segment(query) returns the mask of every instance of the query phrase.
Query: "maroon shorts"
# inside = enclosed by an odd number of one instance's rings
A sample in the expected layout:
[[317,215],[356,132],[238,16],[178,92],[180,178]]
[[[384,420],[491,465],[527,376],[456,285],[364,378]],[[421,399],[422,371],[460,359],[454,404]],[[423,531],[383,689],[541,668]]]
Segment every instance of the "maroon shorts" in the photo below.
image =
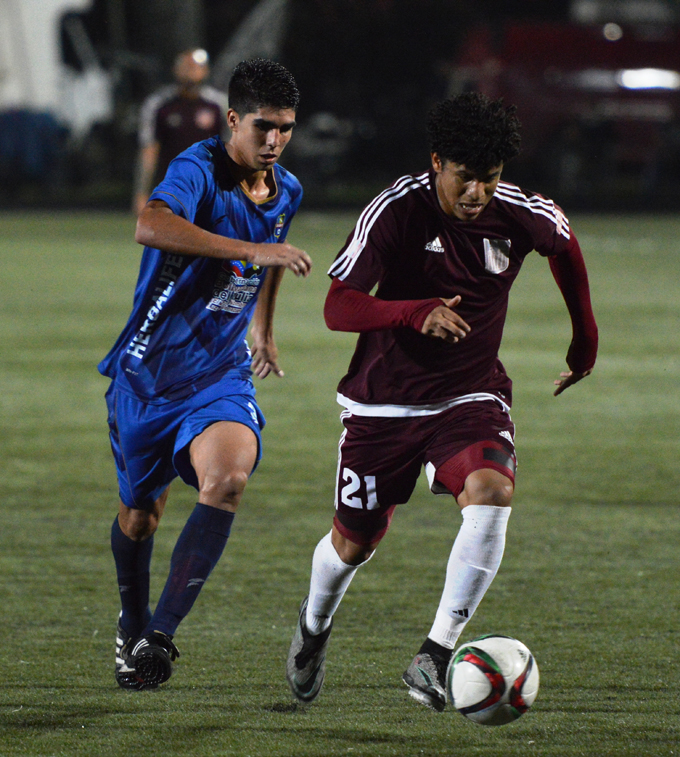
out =
[[514,444],[514,426],[508,414],[499,403],[490,400],[466,402],[434,415],[405,418],[356,416],[345,410],[341,416],[345,429],[340,441],[336,489],[336,512],[334,523],[341,534],[356,544],[377,543],[386,532],[396,505],[406,503],[414,490],[422,465],[426,468],[432,491],[436,493],[449,493],[456,497],[462,492],[467,477],[475,470],[489,468],[497,470],[514,482],[516,463]]

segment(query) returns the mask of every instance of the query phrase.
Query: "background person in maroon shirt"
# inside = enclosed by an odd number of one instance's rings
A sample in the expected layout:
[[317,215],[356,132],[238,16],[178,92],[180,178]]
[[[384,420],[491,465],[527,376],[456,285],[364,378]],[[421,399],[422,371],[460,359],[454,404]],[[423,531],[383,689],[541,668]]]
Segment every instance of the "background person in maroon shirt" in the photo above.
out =
[[592,372],[597,350],[597,329],[591,308],[587,274],[579,246],[562,211],[550,200],[500,180],[503,164],[519,152],[519,124],[514,110],[477,93],[468,93],[439,103],[430,113],[428,124],[432,168],[423,174],[404,176],[368,204],[329,271],[332,281],[324,312],[329,329],[359,332],[355,353],[337,391],[345,430],[341,438],[333,530],[319,542],[314,553],[309,597],[303,601],[287,664],[287,679],[296,698],[311,702],[320,692],[333,616],[357,568],[368,560],[388,529],[395,506],[408,501],[423,465],[433,492],[453,494],[462,510],[463,519],[448,562],[442,597],[430,633],[402,678],[416,700],[441,712],[446,705],[445,672],[458,637],[495,576],[502,558],[515,474],[514,426],[509,415],[513,387],[498,356],[510,289],[526,255],[533,250],[547,257],[572,319],[573,339],[567,354],[568,369],[555,382],[557,395]]
[[173,71],[176,83],[162,88],[148,97],[142,105],[139,129],[139,149],[133,199],[133,211],[138,215],[145,206],[152,188],[163,178],[171,160],[194,143],[217,135],[225,136],[227,129],[226,124],[227,98],[225,94],[205,84],[210,73],[208,54],[204,49],[191,49],[178,54]]

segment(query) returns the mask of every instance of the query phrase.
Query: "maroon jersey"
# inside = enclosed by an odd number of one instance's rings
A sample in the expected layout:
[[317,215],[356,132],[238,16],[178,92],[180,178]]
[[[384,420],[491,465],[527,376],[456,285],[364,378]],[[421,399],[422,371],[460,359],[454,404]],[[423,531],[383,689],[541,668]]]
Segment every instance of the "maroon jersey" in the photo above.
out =
[[170,85],[150,96],[143,105],[140,118],[140,145],[144,146],[158,141],[160,149],[154,185],[163,177],[171,160],[194,143],[218,135],[223,136],[226,129],[226,119],[227,101],[226,96],[214,88],[206,86],[201,87],[197,97],[182,97],[178,85]]
[[455,309],[470,326],[472,331],[455,345],[422,334],[412,328],[383,329],[360,334],[351,364],[338,389],[341,396],[361,405],[432,407],[465,395],[493,394],[510,404],[512,385],[498,356],[507,309],[509,292],[526,255],[534,249],[546,257],[567,251],[571,235],[568,222],[561,210],[551,200],[501,181],[493,198],[475,221],[461,221],[444,213],[437,198],[434,170],[424,174],[402,177],[369,204],[328,272],[348,286],[368,294],[377,283],[376,297],[385,300],[422,300],[435,297],[449,299],[459,294],[463,300]]

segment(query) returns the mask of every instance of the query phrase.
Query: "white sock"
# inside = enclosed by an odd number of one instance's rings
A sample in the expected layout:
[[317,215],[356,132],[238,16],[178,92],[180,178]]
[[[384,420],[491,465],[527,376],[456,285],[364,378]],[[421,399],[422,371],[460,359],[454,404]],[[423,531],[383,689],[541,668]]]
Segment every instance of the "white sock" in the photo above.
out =
[[330,625],[332,617],[337,609],[359,566],[349,565],[343,562],[338,555],[331,541],[331,532],[318,543],[313,556],[309,596],[305,620],[308,631],[313,635],[317,635],[323,632]]
[[462,509],[463,521],[453,546],[448,563],[444,589],[429,638],[446,648],[453,649],[464,627],[475,611],[495,576],[500,565],[504,551],[506,530],[511,508],[479,505],[470,505]]

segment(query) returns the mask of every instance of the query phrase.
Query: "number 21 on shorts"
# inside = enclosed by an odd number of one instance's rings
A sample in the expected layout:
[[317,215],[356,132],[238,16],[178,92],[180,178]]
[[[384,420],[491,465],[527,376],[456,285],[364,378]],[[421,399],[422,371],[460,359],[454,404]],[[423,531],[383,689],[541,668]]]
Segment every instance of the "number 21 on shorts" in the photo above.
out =
[[[367,475],[362,478],[349,468],[345,467],[342,471],[340,497],[340,501],[345,505],[354,508],[371,510],[378,509],[379,506],[376,495],[376,477]],[[343,486],[342,482],[346,482]]]

